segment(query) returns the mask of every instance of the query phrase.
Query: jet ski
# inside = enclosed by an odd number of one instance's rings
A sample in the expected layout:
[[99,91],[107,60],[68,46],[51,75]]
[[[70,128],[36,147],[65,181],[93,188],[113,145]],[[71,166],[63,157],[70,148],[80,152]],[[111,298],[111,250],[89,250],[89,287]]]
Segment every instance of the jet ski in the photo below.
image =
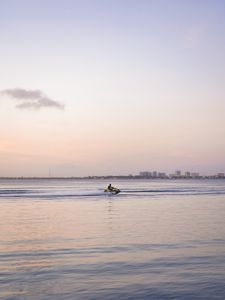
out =
[[114,195],[120,193],[121,192],[120,189],[116,188],[117,187],[109,186],[111,187],[107,187],[104,191],[105,193],[114,194]]

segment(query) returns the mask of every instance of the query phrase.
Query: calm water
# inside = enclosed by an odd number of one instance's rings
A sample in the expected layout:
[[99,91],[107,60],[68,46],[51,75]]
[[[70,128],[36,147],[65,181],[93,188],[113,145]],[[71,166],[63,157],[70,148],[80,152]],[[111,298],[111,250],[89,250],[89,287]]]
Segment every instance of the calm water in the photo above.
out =
[[153,181],[125,180],[110,182],[122,190],[121,194],[114,196],[105,195],[103,191],[108,182],[99,180],[0,180],[0,299],[32,300],[95,299],[210,299],[225,299],[225,180],[157,180]]

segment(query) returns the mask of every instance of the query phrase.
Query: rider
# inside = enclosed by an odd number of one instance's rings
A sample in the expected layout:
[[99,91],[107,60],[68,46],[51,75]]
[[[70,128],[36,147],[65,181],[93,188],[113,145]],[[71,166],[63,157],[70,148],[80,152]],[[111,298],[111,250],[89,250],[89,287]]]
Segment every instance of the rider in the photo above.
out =
[[112,183],[110,183],[107,188],[108,190],[112,191],[113,189],[112,185],[110,184]]

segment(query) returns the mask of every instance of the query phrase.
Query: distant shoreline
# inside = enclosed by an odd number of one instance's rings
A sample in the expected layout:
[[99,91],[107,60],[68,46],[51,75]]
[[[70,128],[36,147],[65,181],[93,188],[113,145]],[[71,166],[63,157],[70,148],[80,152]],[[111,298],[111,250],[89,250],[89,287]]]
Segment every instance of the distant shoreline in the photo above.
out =
[[58,176],[60,177],[41,177],[37,176],[31,177],[22,176],[10,177],[0,177],[0,180],[51,180],[66,180],[70,179],[75,180],[106,180],[113,179],[111,180],[123,179],[127,179],[131,180],[136,179],[143,180],[157,180],[161,179],[170,180],[181,180],[186,179],[184,180],[199,179],[216,179],[214,180],[221,179],[225,179],[225,175],[220,177],[216,175],[190,177],[192,176],[185,177],[187,176],[176,176],[156,177],[149,177],[134,175],[125,176],[121,175],[116,176],[112,175],[107,175],[109,176],[92,176],[76,177],[72,176],[64,177]]

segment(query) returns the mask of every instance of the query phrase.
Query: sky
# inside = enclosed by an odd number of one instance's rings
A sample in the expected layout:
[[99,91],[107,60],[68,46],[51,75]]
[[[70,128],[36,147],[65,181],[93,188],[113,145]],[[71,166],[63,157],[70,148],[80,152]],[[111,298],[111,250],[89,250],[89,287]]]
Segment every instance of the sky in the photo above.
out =
[[33,0],[0,0],[0,176],[50,176],[65,176],[125,175],[154,170],[170,173],[177,169],[184,171],[197,171],[203,174],[214,174],[225,170],[225,2],[221,0]]

